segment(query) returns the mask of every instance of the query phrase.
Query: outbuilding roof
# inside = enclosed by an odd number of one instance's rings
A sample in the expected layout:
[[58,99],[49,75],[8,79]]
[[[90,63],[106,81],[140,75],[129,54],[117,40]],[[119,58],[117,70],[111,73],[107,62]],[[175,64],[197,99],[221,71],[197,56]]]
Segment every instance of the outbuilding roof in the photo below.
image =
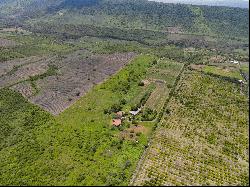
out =
[[113,125],[116,126],[120,126],[122,123],[121,119],[113,119],[112,122]]

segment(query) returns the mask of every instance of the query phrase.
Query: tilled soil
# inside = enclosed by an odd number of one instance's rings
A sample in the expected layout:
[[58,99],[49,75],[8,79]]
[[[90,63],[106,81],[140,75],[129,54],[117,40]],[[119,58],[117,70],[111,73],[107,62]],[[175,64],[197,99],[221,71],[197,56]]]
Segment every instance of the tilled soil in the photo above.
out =
[[18,44],[14,41],[2,38],[0,38],[0,47],[12,47],[17,45]]
[[[5,71],[4,69],[0,78],[0,88],[7,87],[18,83],[29,79],[30,77],[43,74],[44,73],[49,69],[48,65],[50,62],[49,60],[41,58],[33,59],[22,59],[26,62],[22,63],[22,62],[18,64],[18,66],[13,65],[15,63],[7,63],[9,62],[3,63],[3,68],[5,65]],[[2,69],[2,63],[0,66]],[[12,69],[10,71],[11,65],[12,67]]]
[[55,115],[56,115],[63,111],[71,105],[80,97],[83,95],[95,85],[100,83],[106,79],[110,76],[114,74],[128,63],[136,55],[132,53],[127,53],[125,54],[101,55],[93,56],[86,58],[82,58],[82,56],[71,58],[66,58],[59,62],[58,66],[60,66],[58,75],[44,78],[44,79],[37,81],[37,85],[39,86],[42,91],[37,95],[31,98],[32,102],[38,104],[48,111]]
[[[1,64],[0,79],[0,88],[12,86],[11,88],[19,92],[24,96],[28,98],[31,102],[40,106],[54,115],[57,115],[73,104],[78,99],[89,91],[93,86],[102,82],[117,72],[127,64],[135,57],[136,53],[117,53],[109,55],[95,55],[87,53],[83,50],[82,50],[60,58],[47,57],[47,58],[37,57],[33,59],[22,59],[21,62],[15,61],[9,61],[4,64]],[[50,65],[57,66],[56,75],[44,77],[33,82],[38,93],[35,92],[28,80],[31,76],[40,75],[48,71]],[[16,65],[20,66],[13,71],[13,69]]]

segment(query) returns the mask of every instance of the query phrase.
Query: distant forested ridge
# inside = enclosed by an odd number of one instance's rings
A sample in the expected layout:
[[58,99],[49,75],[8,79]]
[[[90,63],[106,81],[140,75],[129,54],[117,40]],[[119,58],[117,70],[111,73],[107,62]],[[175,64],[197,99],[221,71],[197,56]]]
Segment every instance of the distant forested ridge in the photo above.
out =
[[208,35],[234,37],[244,37],[248,38],[249,32],[249,9],[222,7],[196,6],[191,5],[158,3],[144,0],[138,0],[134,1],[130,0],[50,0],[16,0],[4,1],[6,0],[0,2],[0,15],[2,15],[20,20],[22,25],[31,26],[37,24],[37,23],[46,25],[48,23],[56,26],[58,24],[89,25],[107,27],[113,27],[125,29],[141,29],[163,31],[169,31],[169,29],[173,29],[178,32],[187,33],[203,34]]
[[151,0],[154,1],[159,2],[176,3],[191,4],[196,5],[200,5],[217,6],[221,6],[234,7],[245,8],[249,8],[249,1],[247,0],[215,0],[188,0],[190,1],[182,0]]

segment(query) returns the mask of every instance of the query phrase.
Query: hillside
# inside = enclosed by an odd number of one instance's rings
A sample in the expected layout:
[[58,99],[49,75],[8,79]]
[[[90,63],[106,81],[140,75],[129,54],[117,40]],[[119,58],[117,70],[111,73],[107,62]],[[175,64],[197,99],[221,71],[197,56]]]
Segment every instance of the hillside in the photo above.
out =
[[148,186],[163,185],[189,186],[232,185],[249,185],[249,41],[248,10],[238,8],[201,6],[159,3],[142,0],[0,0],[0,161],[0,185],[7,186],[19,185],[32,186],[127,186],[132,184]]
[[112,27],[126,29],[145,29],[163,31],[175,30],[176,32],[201,34],[221,36],[240,37],[248,37],[249,30],[248,21],[249,11],[245,9],[236,8],[220,7],[196,6],[176,4],[168,4],[145,1],[146,0],[130,1],[121,0],[117,1],[111,0],[97,0],[93,1],[81,0],[55,0],[51,1],[45,0],[40,0],[18,1],[13,0],[11,1],[2,1],[0,7],[0,12],[5,15],[13,15],[17,18],[21,19],[23,24],[27,26],[33,26],[37,24],[47,25],[48,24],[55,26],[60,22],[60,24],[83,25],[87,25],[107,27]]
[[201,0],[203,1],[197,0],[191,0],[187,1],[183,0],[151,0],[154,1],[159,2],[174,3],[178,3],[198,5],[202,5],[217,6],[237,7],[242,8],[249,8],[249,0],[217,0]]

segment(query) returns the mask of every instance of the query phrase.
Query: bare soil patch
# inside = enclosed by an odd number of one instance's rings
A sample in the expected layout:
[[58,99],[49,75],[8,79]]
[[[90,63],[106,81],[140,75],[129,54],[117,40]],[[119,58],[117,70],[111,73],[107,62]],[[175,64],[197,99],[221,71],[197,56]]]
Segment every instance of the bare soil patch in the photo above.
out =
[[2,38],[0,38],[0,47],[12,47],[17,45],[18,44],[14,41]]
[[214,56],[209,59],[209,62],[212,63],[224,63],[226,61],[226,57],[225,57],[218,55],[216,56]]
[[0,29],[0,32],[13,32],[18,33],[16,32],[26,33],[30,33],[30,32],[25,30],[20,27],[18,28],[4,28]]
[[14,71],[10,72],[9,72],[0,78],[0,88],[6,87],[19,83],[19,82],[27,80],[31,77],[36,75],[40,75],[44,73],[48,70],[48,63],[49,62],[41,60],[43,61],[39,61],[25,65],[19,67],[15,69],[11,69]]
[[166,29],[168,33],[176,34],[180,33],[184,33],[183,32],[181,27],[167,27],[167,29]]
[[137,140],[137,138],[136,138],[139,134],[140,133],[146,134],[148,133],[148,129],[145,127],[141,125],[137,125],[139,126],[133,126],[129,128],[124,130],[125,131],[122,131],[120,135],[121,137],[126,139]]
[[[19,92],[24,96],[28,98],[31,102],[40,106],[47,111],[55,115],[59,114],[74,103],[78,99],[89,91],[93,86],[102,82],[109,77],[114,74],[130,62],[131,59],[135,57],[136,53],[119,53],[107,55],[94,55],[85,50],[80,50],[63,57],[33,57],[5,62],[0,64],[0,88],[9,87]],[[56,73],[47,75],[51,66],[56,67],[55,69]],[[30,83],[31,78],[38,75],[38,78],[32,80],[32,86]]]
[[18,84],[17,84],[11,87],[11,89],[20,93],[25,97],[27,98],[31,97],[34,93],[34,90],[29,82],[23,82]]
[[33,102],[41,106],[46,110],[56,115],[63,111],[70,106],[77,100],[82,96],[88,92],[93,86],[102,82],[110,76],[114,74],[127,64],[136,55],[133,53],[116,54],[108,55],[93,55],[89,57],[83,57],[79,52],[54,63],[58,68],[58,74],[54,76],[50,76],[36,82],[39,87],[40,92],[35,96],[29,99]]
[[45,60],[45,57],[32,56],[27,58],[16,59],[8,61],[1,62],[0,65],[0,77],[1,77],[6,74],[10,73],[15,68],[25,65],[33,63],[38,61]]
[[198,65],[192,64],[190,65],[191,69],[199,71],[203,71],[201,70],[206,66],[204,65]]

